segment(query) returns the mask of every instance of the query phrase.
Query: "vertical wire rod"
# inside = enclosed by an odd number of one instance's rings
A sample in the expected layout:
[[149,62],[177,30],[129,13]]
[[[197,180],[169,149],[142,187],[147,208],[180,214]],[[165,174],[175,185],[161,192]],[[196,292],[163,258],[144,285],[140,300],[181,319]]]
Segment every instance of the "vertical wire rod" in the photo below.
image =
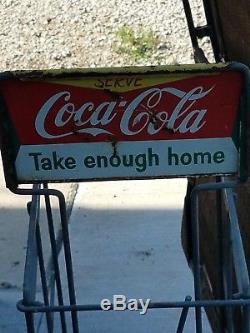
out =
[[[192,235],[193,255],[194,277],[195,300],[201,300],[201,292],[200,269],[200,260],[199,239],[198,202],[198,192],[205,191],[213,191],[220,190],[228,188],[234,188],[238,185],[238,181],[225,181],[227,182],[212,183],[202,184],[196,185],[193,189],[191,193],[191,217]],[[202,332],[201,309],[201,307],[196,307],[196,332],[198,333]]]
[[[64,304],[61,279],[60,274],[60,270],[58,260],[57,249],[55,235],[53,219],[53,215],[52,212],[50,199],[49,195],[44,195],[47,218],[48,223],[49,235],[50,239],[52,256],[53,266],[57,291],[57,296],[59,305],[64,305]],[[62,333],[66,333],[67,331],[65,312],[64,311],[60,311],[60,317],[61,323]],[[46,184],[44,184],[44,189],[48,189]]]
[[[49,296],[47,284],[46,273],[44,262],[43,250],[42,243],[40,228],[39,222],[36,227],[37,250],[38,255],[38,259],[41,277],[42,289],[43,293],[44,303],[47,306],[49,306]],[[48,333],[53,333],[53,320],[52,318],[53,314],[51,313],[46,313],[47,329]]]
[[[66,204],[64,196],[59,190],[51,189],[26,189],[22,188],[10,187],[9,190],[16,194],[23,195],[49,195],[57,197],[59,202],[59,206],[61,222],[62,228],[64,248],[65,259],[67,275],[69,293],[70,305],[76,305],[76,300],[74,284],[74,279],[71,252],[69,236],[68,229],[68,224],[66,212]],[[73,333],[79,333],[78,319],[76,310],[72,310],[71,313]]]
[[[223,226],[222,211],[222,191],[217,190],[215,196],[216,194],[216,217],[215,222],[216,220],[217,236],[217,247],[218,251],[217,262],[215,263],[216,267],[215,266],[217,277],[217,281],[216,285],[218,286],[217,292],[218,296],[216,296],[220,299],[224,299],[225,295],[224,290],[224,276],[223,272],[225,255],[224,245],[225,241],[225,234]],[[218,331],[219,333],[223,333],[225,325],[225,309],[223,308],[218,309],[217,307],[217,311],[219,312]],[[220,176],[216,176],[216,183],[220,183],[221,182],[221,178]]]
[[[74,305],[76,302],[75,290],[74,285],[74,281],[73,268],[71,252],[70,241],[69,236],[68,225],[66,209],[66,204],[64,195],[61,192],[57,191],[61,194],[59,196],[58,194],[59,205],[61,220],[63,238],[63,242],[65,259],[67,275],[69,294],[70,304]],[[78,311],[71,311],[71,315],[72,323],[73,333],[79,333],[78,319],[77,312]]]
[[198,44],[197,36],[196,33],[194,24],[191,10],[189,0],[182,0],[185,13],[187,21],[189,32],[193,48],[193,49],[197,49],[199,45]]
[[32,313],[25,313],[25,317],[27,329],[27,333],[35,333],[34,320],[34,314]]
[[[191,194],[191,215],[192,237],[192,248],[193,252],[192,254],[193,260],[194,282],[195,300],[200,300],[201,298],[201,292],[200,269],[200,256],[199,235],[198,212],[198,196],[196,191],[194,191],[195,187]],[[201,307],[197,306],[196,308],[195,306],[196,328],[196,333],[202,333],[202,318]]]
[[183,333],[184,328],[186,321],[189,309],[189,304],[188,304],[192,299],[192,297],[190,296],[186,296],[185,301],[186,303],[187,301],[187,306],[184,306],[182,310],[178,325],[176,333]]

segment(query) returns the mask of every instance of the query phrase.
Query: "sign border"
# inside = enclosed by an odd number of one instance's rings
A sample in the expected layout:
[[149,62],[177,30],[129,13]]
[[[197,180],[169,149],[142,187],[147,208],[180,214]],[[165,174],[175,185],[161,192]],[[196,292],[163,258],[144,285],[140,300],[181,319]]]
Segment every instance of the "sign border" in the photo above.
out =
[[[197,74],[202,73],[207,74],[215,72],[233,71],[237,71],[242,73],[244,77],[244,82],[243,91],[240,98],[240,105],[236,123],[238,124],[235,129],[233,134],[233,138],[239,153],[239,166],[237,175],[242,182],[248,178],[248,170],[246,154],[248,149],[247,144],[247,112],[250,108],[250,76],[248,67],[240,63],[233,63],[225,64],[221,63],[219,64],[199,64],[170,66],[131,67],[115,68],[81,69],[53,70],[17,71],[0,73],[0,82],[11,79],[28,80],[39,80],[58,79],[72,77],[78,77],[79,75],[90,76],[97,76],[105,75],[105,76],[137,74],[152,74],[154,75],[168,73],[176,74],[180,73],[185,74]],[[3,97],[0,94],[0,137],[1,151],[4,169],[6,184],[7,188],[15,187],[19,184],[28,184],[45,182],[47,180],[22,181],[18,180],[15,165],[15,159],[17,152],[18,142],[15,142],[14,137],[15,129],[12,123]],[[196,177],[201,175],[176,176],[137,177],[132,177],[100,179],[82,179],[48,180],[48,182],[62,182],[62,183],[79,181],[83,182],[99,180],[100,181],[128,179],[145,179],[189,177]],[[209,174],[208,172],[207,176],[216,175],[226,175],[226,173],[217,173]]]

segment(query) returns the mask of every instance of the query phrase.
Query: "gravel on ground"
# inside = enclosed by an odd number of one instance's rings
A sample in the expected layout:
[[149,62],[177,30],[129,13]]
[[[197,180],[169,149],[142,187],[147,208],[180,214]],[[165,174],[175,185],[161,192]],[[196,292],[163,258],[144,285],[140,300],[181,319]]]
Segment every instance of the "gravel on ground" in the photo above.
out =
[[[102,67],[132,65],[143,65],[193,63],[192,50],[182,3],[180,0],[66,0],[2,0],[0,6],[0,70],[84,67]],[[147,58],[135,60],[117,53],[118,42],[117,31],[124,26],[132,27],[137,34],[143,31],[152,31],[157,40],[157,46]],[[204,18],[202,0],[191,0],[195,21],[199,24],[204,24]],[[204,39],[201,43],[207,51],[208,59],[213,59],[208,39]]]

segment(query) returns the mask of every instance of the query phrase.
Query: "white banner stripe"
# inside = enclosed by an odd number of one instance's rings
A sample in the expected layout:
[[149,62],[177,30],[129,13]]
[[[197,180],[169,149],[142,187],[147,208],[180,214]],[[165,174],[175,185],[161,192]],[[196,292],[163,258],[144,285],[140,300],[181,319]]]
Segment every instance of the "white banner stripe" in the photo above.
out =
[[48,180],[49,181],[77,180],[98,179],[127,178],[142,178],[183,176],[211,174],[228,174],[237,172],[238,166],[238,152],[231,138],[213,138],[211,139],[199,139],[162,141],[140,141],[111,143],[106,142],[98,143],[80,143],[37,145],[31,145],[21,146],[15,163],[18,180],[27,182]]

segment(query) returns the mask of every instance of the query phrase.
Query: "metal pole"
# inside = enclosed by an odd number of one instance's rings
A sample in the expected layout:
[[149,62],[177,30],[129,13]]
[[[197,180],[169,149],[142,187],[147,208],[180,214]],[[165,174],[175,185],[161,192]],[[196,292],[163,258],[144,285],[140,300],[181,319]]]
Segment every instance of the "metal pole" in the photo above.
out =
[[[53,264],[53,272],[56,284],[57,290],[58,305],[64,305],[63,295],[62,288],[60,273],[60,270],[58,260],[57,247],[56,243],[54,225],[53,221],[53,217],[49,195],[45,195],[45,202],[46,212],[48,224],[49,234],[51,247],[51,251]],[[60,313],[60,319],[61,323],[62,333],[66,333],[67,331],[66,321],[65,314],[62,310]],[[44,184],[44,188],[48,190],[47,184]],[[51,288],[55,287],[54,286],[54,283],[52,282]]]
[[[218,296],[216,296],[220,299],[224,299],[225,295],[224,290],[223,269],[224,265],[224,261],[225,251],[224,252],[225,235],[223,226],[222,211],[222,194],[221,190],[217,190],[215,196],[216,194],[216,218],[217,234],[218,254],[216,266],[217,276],[217,292]],[[219,332],[221,333],[225,332],[224,327],[225,329],[225,309],[221,308],[222,309],[218,309],[219,313],[220,320],[218,322],[219,328]],[[220,183],[221,181],[221,177],[217,175],[216,179],[216,183]]]
[[[201,298],[201,291],[200,268],[200,255],[199,234],[198,211],[198,197],[197,192],[194,188],[191,194],[191,216],[192,238],[192,246],[193,254],[192,252],[193,264],[194,284],[195,300],[200,300]],[[197,306],[196,308],[195,306],[196,326],[196,333],[202,333],[202,318],[201,307]]]
[[189,304],[188,304],[192,299],[192,297],[190,296],[186,296],[185,301],[186,303],[187,301],[187,305],[184,307],[183,307],[177,328],[177,329],[176,333],[183,333],[184,328],[186,321],[189,309]]

